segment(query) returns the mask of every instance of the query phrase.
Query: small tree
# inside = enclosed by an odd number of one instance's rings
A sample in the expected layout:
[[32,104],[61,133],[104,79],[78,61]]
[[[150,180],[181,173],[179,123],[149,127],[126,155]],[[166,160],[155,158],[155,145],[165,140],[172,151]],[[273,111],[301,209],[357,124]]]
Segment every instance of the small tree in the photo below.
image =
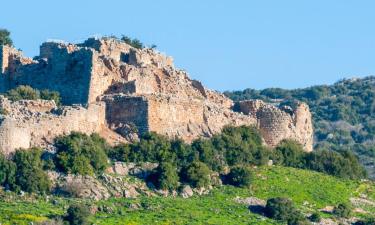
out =
[[42,150],[38,148],[33,148],[25,150],[23,149],[18,149],[15,153],[13,160],[16,165],[16,184],[23,190],[27,192],[35,192],[44,193],[49,192],[50,188],[50,182],[47,175],[43,170],[43,163],[41,159]]
[[76,132],[72,132],[70,135],[62,137],[56,138],[55,145],[57,149],[56,156],[56,165],[58,169],[64,172],[69,173],[85,175],[92,175],[95,173],[100,173],[104,171],[107,167],[107,163],[108,159],[106,153],[107,144],[104,139],[100,138],[97,134],[88,135]]
[[339,204],[334,208],[333,213],[335,216],[343,218],[346,218],[350,217],[352,209],[351,205],[350,205],[346,203],[341,203]]
[[69,222],[70,225],[85,225],[89,224],[88,217],[90,216],[90,212],[87,206],[81,205],[72,205],[68,208],[67,213],[66,217],[65,215],[65,220]]
[[11,33],[6,29],[0,29],[0,46],[3,45],[7,45],[12,46],[13,44],[13,42],[11,38],[10,39],[10,35]]
[[15,186],[15,181],[16,165],[11,161],[6,159],[2,153],[0,151],[0,185],[10,188],[14,186]]
[[195,161],[189,166],[186,172],[186,176],[187,182],[188,182],[194,187],[200,188],[202,187],[206,187],[211,184],[210,175],[211,172],[207,165],[201,162],[197,161]]
[[230,172],[227,176],[227,182],[232,185],[240,187],[246,187],[250,186],[251,182],[252,182],[253,176],[252,172],[249,167],[239,166],[232,168]]
[[305,152],[304,154],[303,148],[301,144],[293,140],[284,140],[276,147],[275,151],[277,151],[281,152],[283,160],[283,165],[287,166],[300,168],[304,166],[304,158]]
[[265,210],[265,215],[270,218],[277,220],[288,222],[288,224],[297,224],[301,222],[304,222],[304,219],[301,214],[296,208],[291,200],[286,198],[276,197],[278,198],[272,198],[267,200],[267,202]]
[[156,180],[155,184],[159,189],[168,190],[173,190],[177,189],[179,177],[178,178],[177,170],[176,166],[169,162],[163,162],[161,163],[160,163],[156,170],[155,176]]

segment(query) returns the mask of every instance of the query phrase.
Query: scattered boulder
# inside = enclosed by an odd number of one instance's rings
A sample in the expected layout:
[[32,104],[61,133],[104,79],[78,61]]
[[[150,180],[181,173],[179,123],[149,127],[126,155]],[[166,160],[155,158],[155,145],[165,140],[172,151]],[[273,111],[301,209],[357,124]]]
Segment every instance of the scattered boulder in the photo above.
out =
[[189,185],[184,185],[186,186],[183,186],[180,192],[180,195],[184,198],[189,198],[193,196],[194,194],[193,190],[192,189]]
[[66,176],[61,176],[57,182],[56,192],[62,194],[80,198],[86,198],[96,200],[108,199],[111,196],[107,189],[96,179],[90,176],[70,175]]

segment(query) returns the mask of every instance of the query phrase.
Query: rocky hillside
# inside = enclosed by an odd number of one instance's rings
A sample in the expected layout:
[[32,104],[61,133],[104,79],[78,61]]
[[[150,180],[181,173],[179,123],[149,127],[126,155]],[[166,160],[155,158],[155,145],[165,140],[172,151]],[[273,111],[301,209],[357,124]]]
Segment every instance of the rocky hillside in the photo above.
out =
[[267,102],[279,104],[289,104],[297,100],[306,102],[310,107],[313,116],[315,149],[328,149],[338,151],[349,150],[356,153],[369,172],[369,174],[373,179],[375,176],[375,112],[375,77],[367,77],[362,79],[357,78],[341,80],[332,85],[321,85],[300,89],[288,90],[277,88],[270,88],[262,90],[247,89],[242,91],[225,92],[226,95],[235,101],[250,99],[262,99]]

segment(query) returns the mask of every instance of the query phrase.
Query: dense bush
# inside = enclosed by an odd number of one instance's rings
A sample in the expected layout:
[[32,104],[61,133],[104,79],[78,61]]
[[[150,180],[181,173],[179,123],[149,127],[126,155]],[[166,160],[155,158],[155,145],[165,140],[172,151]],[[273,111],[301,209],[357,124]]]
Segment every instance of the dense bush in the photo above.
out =
[[283,140],[274,150],[282,154],[280,159],[278,159],[282,164],[283,165],[291,167],[301,168],[304,167],[304,156],[305,154],[302,145],[295,141],[291,140]]
[[304,168],[317,171],[344,178],[357,179],[363,178],[367,177],[366,171],[364,169],[360,164],[357,158],[351,153],[346,151],[341,154],[337,152],[324,150],[319,150],[321,151],[317,151],[310,153],[306,154],[305,159],[305,165],[301,168]]
[[11,161],[6,159],[2,153],[0,153],[0,185],[9,189],[13,187],[15,183],[16,165]]
[[49,192],[50,188],[50,182],[47,175],[43,170],[43,163],[41,159],[42,154],[42,150],[38,148],[32,148],[27,150],[21,149],[17,150],[14,155],[13,160],[16,166],[16,177],[14,186],[19,186],[23,190],[27,192],[32,192],[45,193]]
[[6,95],[11,101],[28,100],[35,100],[39,99],[50,100],[54,100],[57,105],[59,105],[61,101],[61,98],[59,93],[55,91],[44,90],[40,91],[29,86],[20,85],[20,86],[10,90],[6,93]]
[[250,186],[253,178],[253,175],[251,170],[249,167],[241,166],[237,166],[232,168],[226,178],[226,182],[234,186],[242,187],[246,187]]
[[352,209],[351,205],[350,205],[346,203],[341,203],[339,204],[334,208],[333,213],[335,216],[342,218],[346,218],[350,217]]
[[178,186],[179,178],[177,171],[177,167],[172,164],[173,163],[167,162],[163,162],[159,164],[159,165],[156,169],[155,173],[151,175],[151,182],[153,182],[158,189],[167,190],[176,190]]
[[67,173],[79,174],[84,175],[92,175],[95,173],[101,173],[107,168],[108,160],[106,152],[108,147],[104,139],[103,139],[96,134],[93,134],[90,136],[80,133],[74,132],[70,134],[71,135],[56,138],[55,142],[56,152],[56,165],[57,169]]
[[353,224],[356,225],[375,225],[375,218],[368,218],[370,219],[360,220]]
[[46,100],[52,100],[57,104],[55,105],[59,105],[61,104],[61,100],[60,93],[56,91],[50,91],[45,89],[40,92],[40,98]]
[[[220,134],[214,136],[211,140],[212,144],[214,148],[218,153],[214,154],[215,158],[213,160],[215,164],[226,164],[230,166],[239,165],[239,164],[246,165],[262,165],[266,164],[269,159],[271,152],[270,150],[264,147],[260,134],[255,127],[239,126],[241,127],[225,127]],[[226,163],[220,163],[223,159]]]
[[12,46],[13,44],[13,42],[11,38],[10,37],[10,32],[8,30],[4,29],[0,29],[0,46],[3,45],[7,45]]
[[181,140],[171,140],[164,136],[153,133],[147,133],[141,136],[140,142],[129,144],[122,144],[111,149],[108,152],[109,157],[115,160],[130,162],[162,162],[166,161],[175,164],[179,170],[188,166],[194,161],[199,161],[205,163],[212,171],[223,172],[228,166],[245,165],[243,166],[258,165],[263,165],[267,163],[269,159],[273,160],[275,164],[305,169],[309,169],[340,177],[355,179],[367,177],[365,171],[359,163],[358,159],[352,154],[346,151],[339,153],[332,151],[316,151],[309,153],[304,152],[303,147],[295,141],[291,140],[284,140],[273,150],[264,147],[261,136],[256,128],[252,127],[240,126],[242,127],[225,127],[220,134],[216,135],[210,139],[200,139],[196,140],[190,145],[186,144]]
[[195,161],[188,167],[181,173],[183,173],[182,177],[184,181],[188,183],[193,187],[199,188],[208,186],[211,184],[211,180],[210,176],[211,172],[208,166],[204,163],[197,161]]
[[314,213],[309,217],[310,221],[315,222],[317,223],[321,221],[321,217],[319,213]]
[[270,218],[277,220],[288,222],[289,225],[303,223],[306,221],[305,220],[301,214],[296,208],[295,206],[291,200],[286,198],[276,197],[278,198],[272,198],[267,200],[267,203],[265,209],[265,215]]
[[65,220],[69,222],[70,225],[85,225],[89,224],[89,222],[88,217],[90,216],[90,212],[87,206],[83,205],[72,205],[68,208],[67,213],[66,217],[65,215]]
[[21,85],[17,87],[8,91],[6,95],[9,99],[13,101],[26,100],[35,100],[40,98],[40,92],[37,90],[29,86],[27,86]]
[[312,170],[343,178],[358,179],[367,177],[366,171],[364,169],[360,164],[357,158],[354,154],[347,151],[339,152],[323,150],[314,151],[309,153],[303,151],[302,146],[298,143],[294,141],[290,140],[283,140],[275,149],[275,151],[272,157],[276,164],[292,167]]

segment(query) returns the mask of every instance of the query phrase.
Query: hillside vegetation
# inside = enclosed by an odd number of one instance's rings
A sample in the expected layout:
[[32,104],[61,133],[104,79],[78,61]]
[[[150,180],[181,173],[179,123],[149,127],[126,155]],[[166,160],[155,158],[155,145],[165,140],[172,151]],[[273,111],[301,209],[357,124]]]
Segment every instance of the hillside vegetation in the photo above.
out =
[[362,163],[366,167],[369,172],[370,177],[375,177],[375,83],[375,77],[368,77],[361,79],[347,79],[339,81],[332,85],[325,85],[313,86],[308,88],[289,90],[277,88],[269,88],[262,90],[246,89],[242,91],[225,92],[226,95],[235,101],[250,99],[261,99],[267,102],[271,102],[279,104],[293,104],[296,100],[305,102],[309,105],[312,112],[315,132],[315,149],[325,149],[339,151],[349,150],[354,152],[359,156]]
[[[83,199],[35,196],[26,195],[22,197],[7,193],[2,193],[0,208],[0,223],[5,224],[29,224],[33,221],[37,222],[63,215],[69,205],[77,202],[99,210],[95,215],[90,216],[89,220],[96,224],[177,224],[284,224],[267,218],[255,213],[251,212],[246,204],[238,203],[235,199],[254,197],[265,199],[273,197],[287,197],[292,199],[299,210],[306,214],[316,212],[327,206],[334,206],[340,203],[349,203],[351,198],[357,198],[365,196],[369,203],[355,206],[363,209],[363,212],[354,214],[355,216],[363,218],[369,217],[375,213],[375,208],[372,204],[375,199],[375,190],[372,183],[347,180],[305,170],[274,166],[255,169],[255,175],[252,187],[248,188],[241,188],[230,186],[223,186],[204,196],[197,196],[187,199],[179,197],[149,197],[145,196],[135,199],[111,199],[97,202]],[[335,219],[334,214],[319,212],[322,218],[330,218]]]

